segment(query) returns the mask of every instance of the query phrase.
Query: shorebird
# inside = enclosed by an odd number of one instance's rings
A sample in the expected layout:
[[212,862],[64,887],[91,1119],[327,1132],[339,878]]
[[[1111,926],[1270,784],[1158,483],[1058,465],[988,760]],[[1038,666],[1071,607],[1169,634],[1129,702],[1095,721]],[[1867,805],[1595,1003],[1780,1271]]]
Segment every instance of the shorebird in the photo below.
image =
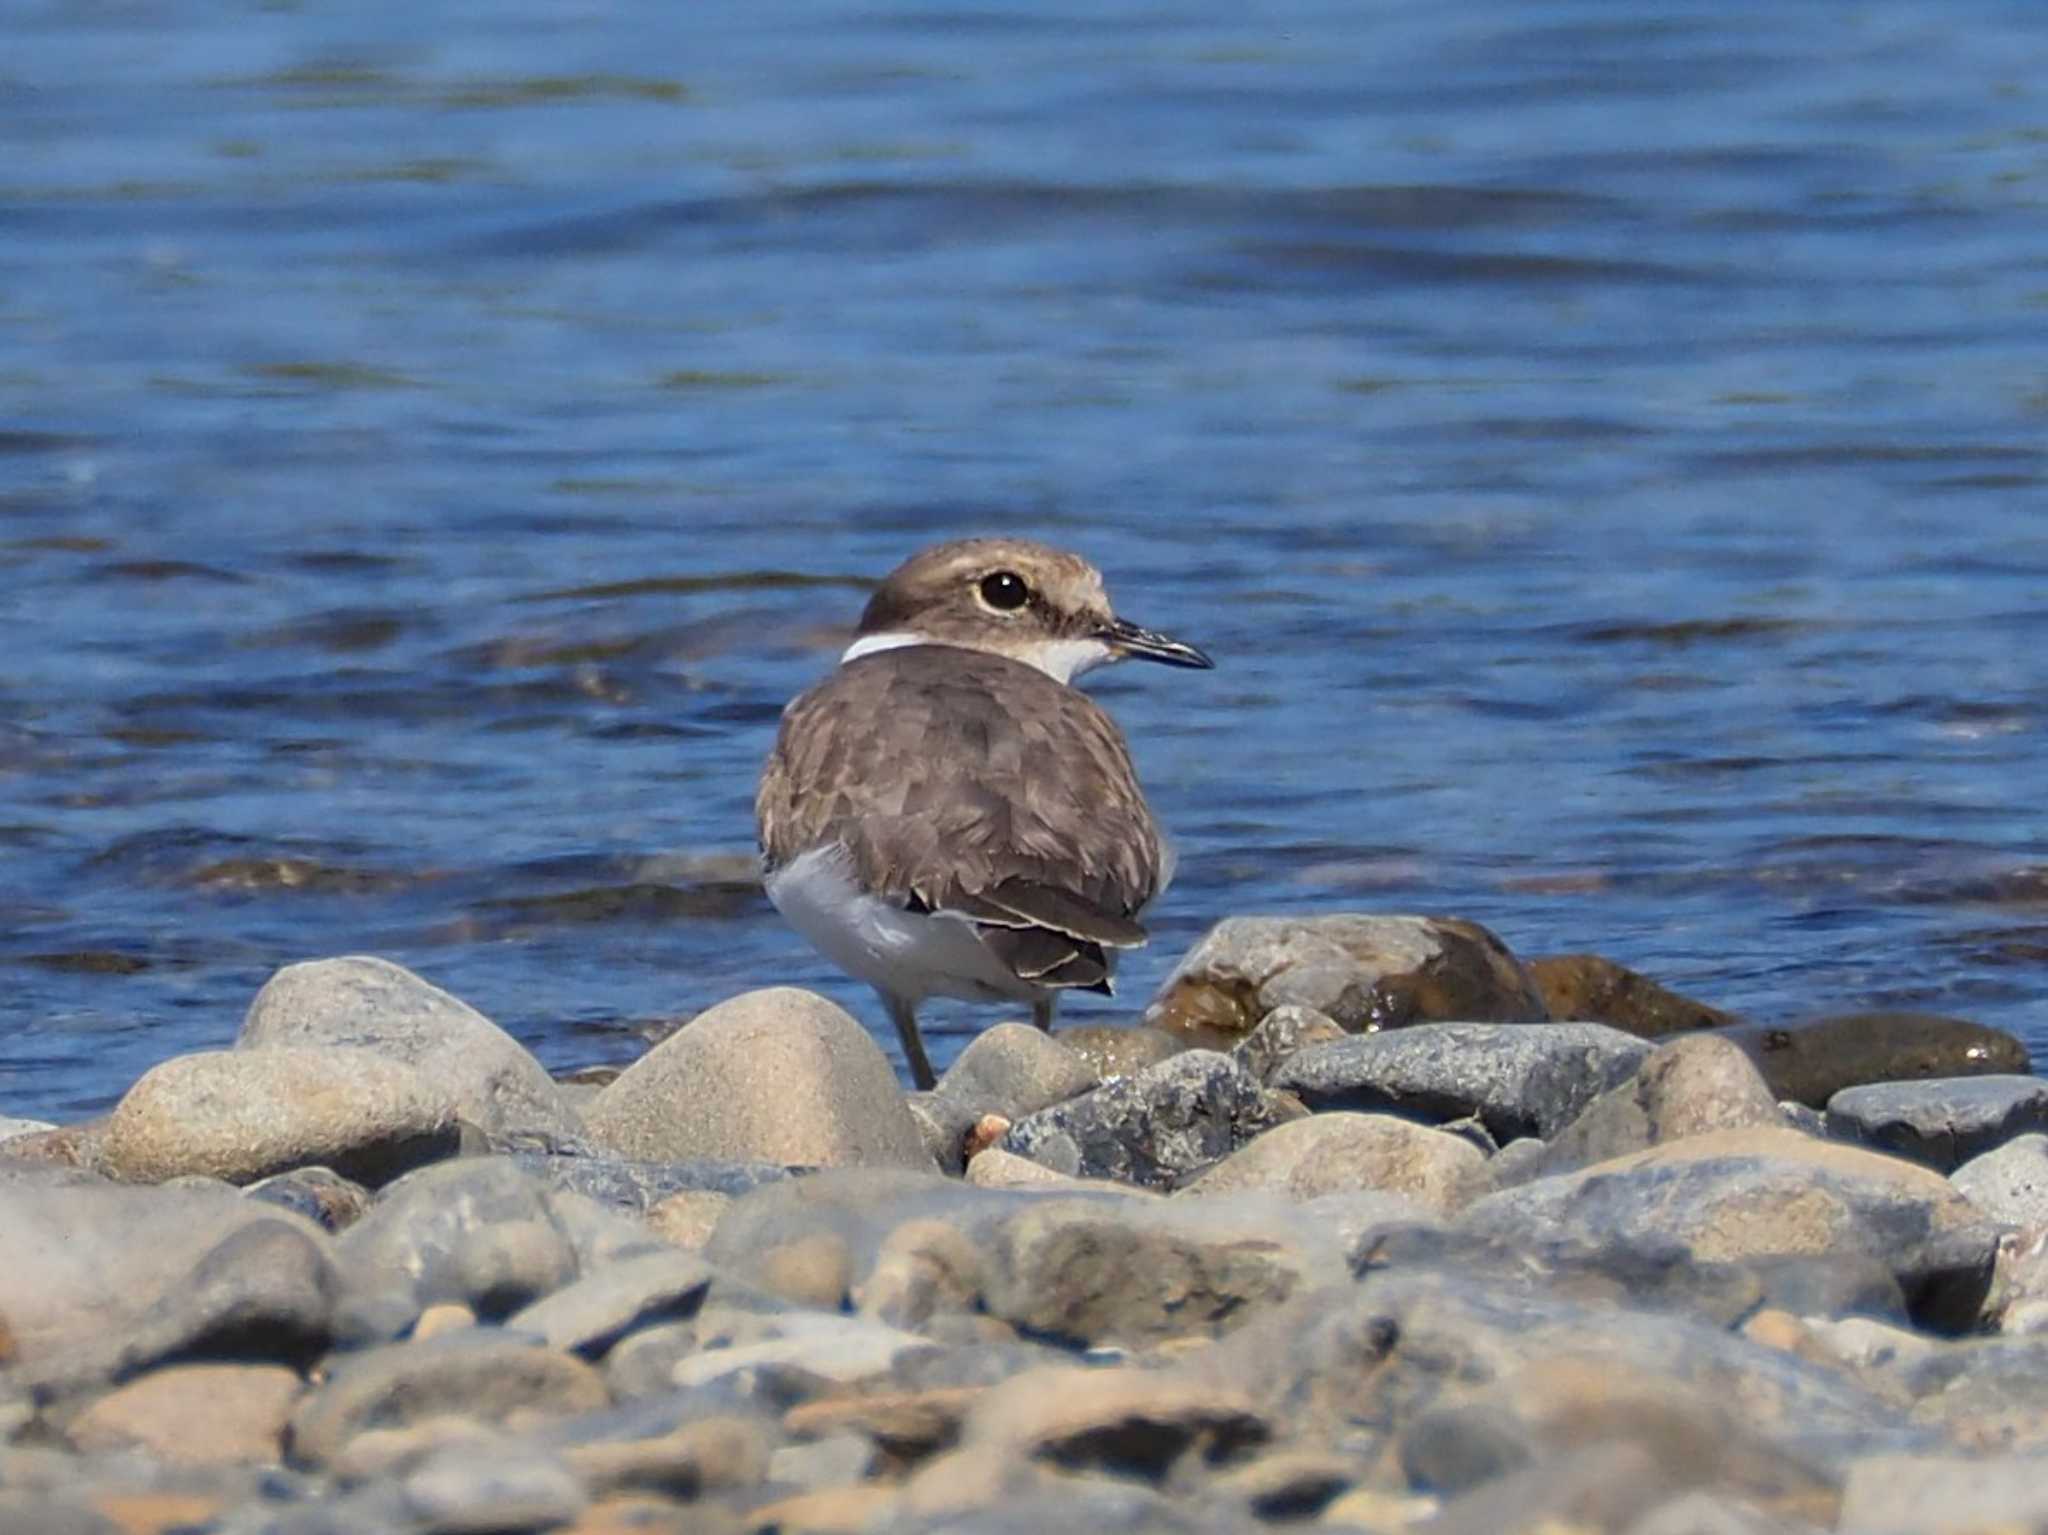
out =
[[757,793],[756,812],[767,894],[782,915],[827,959],[880,994],[918,1088],[936,1081],[914,1015],[927,997],[1030,1003],[1035,1024],[1049,1030],[1061,991],[1112,992],[1117,951],[1146,943],[1142,914],[1171,878],[1172,854],[1142,794],[1121,731],[1072,681],[1099,664],[1133,658],[1198,669],[1214,664],[1200,649],[1114,616],[1098,570],[1079,557],[1035,542],[998,538],[948,542],[915,554],[874,591],[835,672],[787,705]]

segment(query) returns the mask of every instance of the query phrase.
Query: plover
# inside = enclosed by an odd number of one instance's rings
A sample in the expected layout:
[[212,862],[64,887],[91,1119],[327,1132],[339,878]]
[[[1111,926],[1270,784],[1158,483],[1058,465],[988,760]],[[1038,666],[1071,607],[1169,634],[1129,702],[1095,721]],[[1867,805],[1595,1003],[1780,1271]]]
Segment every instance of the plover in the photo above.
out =
[[758,790],[756,812],[768,896],[785,918],[825,957],[881,995],[919,1088],[935,1083],[914,1015],[926,997],[1028,1002],[1039,1027],[1049,1028],[1062,990],[1111,992],[1117,952],[1146,942],[1141,916],[1172,875],[1172,854],[1139,788],[1125,741],[1109,715],[1070,683],[1088,668],[1129,657],[1200,669],[1214,664],[1200,649],[1115,617],[1098,571],[1080,557],[1029,541],[1000,538],[950,542],[920,552],[891,573],[874,593],[834,674],[788,704]]

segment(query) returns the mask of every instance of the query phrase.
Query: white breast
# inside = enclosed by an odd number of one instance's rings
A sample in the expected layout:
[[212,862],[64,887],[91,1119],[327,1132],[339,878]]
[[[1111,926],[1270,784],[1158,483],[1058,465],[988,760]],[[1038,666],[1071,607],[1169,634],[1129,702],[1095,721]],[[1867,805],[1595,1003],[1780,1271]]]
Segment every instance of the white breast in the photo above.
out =
[[1017,978],[981,943],[967,919],[944,913],[914,913],[862,890],[853,877],[846,850],[835,844],[802,854],[766,877],[766,894],[785,919],[834,965],[877,989],[913,1005],[929,996],[942,996],[974,1001],[1035,1001],[1046,995],[1045,989]]

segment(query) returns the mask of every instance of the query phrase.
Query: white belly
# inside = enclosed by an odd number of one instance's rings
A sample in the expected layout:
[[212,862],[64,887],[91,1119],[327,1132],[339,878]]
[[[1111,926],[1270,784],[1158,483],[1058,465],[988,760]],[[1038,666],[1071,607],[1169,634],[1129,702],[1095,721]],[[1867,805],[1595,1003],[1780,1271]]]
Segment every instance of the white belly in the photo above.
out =
[[1038,1001],[1048,990],[1016,977],[982,944],[967,919],[940,913],[912,913],[861,890],[853,879],[845,850],[836,845],[801,855],[766,878],[765,891],[782,916],[824,956],[853,977],[911,1005],[935,995],[974,1001]]

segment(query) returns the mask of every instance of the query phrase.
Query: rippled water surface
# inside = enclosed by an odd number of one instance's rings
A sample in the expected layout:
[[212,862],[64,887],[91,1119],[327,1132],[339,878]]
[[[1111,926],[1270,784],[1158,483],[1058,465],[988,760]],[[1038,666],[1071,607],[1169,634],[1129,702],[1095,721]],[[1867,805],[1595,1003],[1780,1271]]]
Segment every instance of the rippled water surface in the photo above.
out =
[[[1747,0],[1028,7],[126,4],[12,6],[0,80],[0,1112],[62,1117],[105,1104],[152,1061],[230,1041],[252,990],[282,961],[358,950],[390,954],[477,1004],[559,1066],[632,1057],[648,1027],[772,980],[826,987],[886,1034],[877,1008],[784,930],[753,883],[750,790],[782,701],[829,665],[872,577],[928,539],[1024,530],[1090,553],[1126,612],[1211,648],[1215,673],[1126,668],[1098,682],[1182,848],[1181,874],[1116,1003],[1087,999],[1069,1017],[1124,1018],[1208,922],[1242,911],[1431,910],[1481,919],[1523,953],[1595,948],[1717,1004],[1767,1018],[1880,1002],[1967,1013],[2048,1046],[2048,839],[2042,808],[2048,687],[2048,10],[1996,0],[1826,5]],[[980,1014],[932,1009],[942,1058]]]

